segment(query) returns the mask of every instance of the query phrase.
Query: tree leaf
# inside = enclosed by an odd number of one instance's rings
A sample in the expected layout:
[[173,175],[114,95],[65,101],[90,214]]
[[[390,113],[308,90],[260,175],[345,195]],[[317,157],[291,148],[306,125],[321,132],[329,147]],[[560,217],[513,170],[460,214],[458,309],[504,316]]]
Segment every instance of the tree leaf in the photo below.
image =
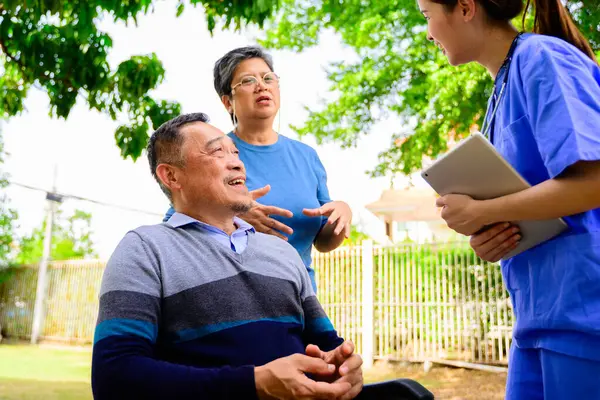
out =
[[[434,157],[447,150],[448,141],[462,138],[481,122],[492,83],[486,71],[478,65],[467,65],[456,68],[449,65],[446,59],[426,37],[426,23],[414,0],[285,0],[280,10],[267,27],[260,44],[273,48],[299,51],[318,44],[321,33],[329,29],[340,36],[345,46],[355,51],[352,61],[333,63],[328,68],[329,91],[332,95],[319,106],[305,107],[310,112],[302,125],[290,127],[300,136],[313,135],[318,143],[335,142],[344,147],[355,146],[359,138],[376,132],[374,127],[383,121],[393,121],[396,128],[390,147],[380,153],[379,162],[369,173],[373,176],[408,174],[420,169],[424,159]],[[570,6],[573,16],[596,50],[600,50],[600,2],[571,1]],[[530,14],[526,19],[526,26],[531,28],[533,21]],[[515,19],[515,25],[521,27],[520,17]]]

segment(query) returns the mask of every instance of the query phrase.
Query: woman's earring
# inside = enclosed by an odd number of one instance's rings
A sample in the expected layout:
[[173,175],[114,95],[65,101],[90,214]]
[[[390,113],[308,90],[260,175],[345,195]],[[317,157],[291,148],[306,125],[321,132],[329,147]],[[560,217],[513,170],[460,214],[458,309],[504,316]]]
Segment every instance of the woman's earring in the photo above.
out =
[[235,102],[232,102],[232,116],[234,131],[237,127],[237,118],[235,114]]

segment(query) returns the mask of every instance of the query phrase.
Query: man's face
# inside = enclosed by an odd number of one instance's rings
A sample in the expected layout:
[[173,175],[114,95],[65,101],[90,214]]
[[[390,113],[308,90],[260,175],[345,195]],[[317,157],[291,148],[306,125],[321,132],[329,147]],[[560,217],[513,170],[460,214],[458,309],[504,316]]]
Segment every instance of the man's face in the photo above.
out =
[[231,139],[218,129],[206,123],[197,122],[183,127],[181,133],[184,137],[184,142],[182,148],[182,154],[184,161],[184,166],[181,170],[181,177],[179,194],[184,206],[194,208],[202,206],[209,208],[222,208],[232,211],[237,214],[246,212],[252,207],[252,201],[245,183],[246,179],[245,168],[239,157],[238,151]]

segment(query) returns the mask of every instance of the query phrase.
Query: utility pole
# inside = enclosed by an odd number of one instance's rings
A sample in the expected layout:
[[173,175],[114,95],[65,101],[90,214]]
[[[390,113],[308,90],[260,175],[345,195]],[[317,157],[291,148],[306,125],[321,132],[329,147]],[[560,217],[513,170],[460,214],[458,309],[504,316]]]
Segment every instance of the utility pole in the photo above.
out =
[[31,337],[31,343],[36,344],[42,331],[45,311],[45,303],[47,291],[47,273],[48,263],[51,256],[52,238],[54,218],[58,205],[63,201],[62,196],[56,194],[56,186],[57,170],[55,165],[54,170],[54,179],[52,191],[46,193],[47,206],[46,217],[46,223],[43,246],[43,252],[38,271],[38,279],[36,293],[36,299],[35,303]]

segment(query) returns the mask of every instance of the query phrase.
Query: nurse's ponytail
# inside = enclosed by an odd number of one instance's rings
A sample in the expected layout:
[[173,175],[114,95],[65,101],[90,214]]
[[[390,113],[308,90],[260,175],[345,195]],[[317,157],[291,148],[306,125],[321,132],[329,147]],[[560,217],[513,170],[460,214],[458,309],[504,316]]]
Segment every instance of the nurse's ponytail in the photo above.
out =
[[[568,11],[563,5],[561,0],[527,0],[523,17],[523,26],[525,21],[525,16],[531,3],[533,3],[535,19],[534,20],[534,33],[557,37],[566,41],[579,49],[593,60],[597,62],[596,57],[589,43],[579,30],[571,18]],[[517,17],[522,13],[524,0],[476,0],[483,8],[490,19],[494,21],[503,22],[509,21]],[[433,2],[442,4],[451,11],[455,8],[460,0],[432,0]]]
[[[597,63],[596,57],[589,43],[577,27],[571,18],[568,11],[563,5],[561,0],[533,0],[535,14],[534,27],[534,33],[557,37],[566,41],[576,47]],[[527,0],[527,4],[525,9],[526,13],[530,5],[531,0]]]

